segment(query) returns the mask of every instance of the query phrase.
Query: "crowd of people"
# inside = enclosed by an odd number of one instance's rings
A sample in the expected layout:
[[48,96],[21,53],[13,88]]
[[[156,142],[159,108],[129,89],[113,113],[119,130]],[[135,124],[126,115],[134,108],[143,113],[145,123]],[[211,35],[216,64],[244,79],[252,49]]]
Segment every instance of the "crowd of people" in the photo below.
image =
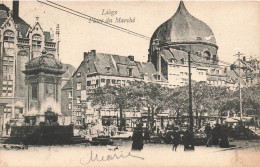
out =
[[[177,148],[179,144],[183,144],[184,146],[184,151],[190,150],[194,150],[195,140],[194,133],[193,133],[188,129],[184,131],[180,131],[179,129],[174,129],[170,131],[164,131],[164,132],[158,128],[157,127],[155,131],[151,130],[146,129],[148,128],[143,128],[141,124],[139,124],[134,130],[132,140],[133,140],[132,149],[135,150],[140,150],[142,149],[144,144],[146,143],[150,143],[151,141],[151,136],[152,136],[156,135],[158,139],[162,142],[166,143],[170,143],[173,145],[172,150],[177,151]],[[208,147],[209,147],[213,145],[218,145],[222,148],[227,148],[229,147],[229,143],[230,129],[225,125],[216,124],[212,126],[208,123],[205,128],[204,132],[201,132],[205,134],[206,134],[206,138],[203,140],[207,142],[206,143],[202,143]]]

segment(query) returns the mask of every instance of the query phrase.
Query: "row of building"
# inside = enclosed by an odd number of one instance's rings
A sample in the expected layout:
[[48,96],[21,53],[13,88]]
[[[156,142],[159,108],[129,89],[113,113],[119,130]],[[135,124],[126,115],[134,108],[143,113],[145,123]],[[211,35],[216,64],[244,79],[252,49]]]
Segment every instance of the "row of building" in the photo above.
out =
[[[119,114],[117,110],[111,106],[102,108],[98,110],[87,101],[87,96],[92,89],[106,85],[116,85],[127,86],[129,82],[134,81],[154,82],[170,88],[187,85],[188,83],[188,51],[191,55],[191,67],[192,79],[198,82],[203,81],[213,86],[226,86],[236,90],[238,83],[239,71],[238,64],[240,60],[241,70],[242,86],[248,86],[259,82],[259,61],[252,59],[248,61],[244,58],[235,62],[232,67],[237,67],[231,70],[229,65],[221,63],[217,52],[218,48],[214,34],[208,25],[197,19],[190,14],[185,7],[183,2],[181,1],[176,13],[168,20],[157,28],[151,39],[148,58],[148,62],[141,62],[135,61],[134,56],[122,56],[103,53],[99,53],[94,50],[84,53],[83,60],[68,82],[62,89],[62,96],[64,103],[61,110],[65,113],[70,113],[73,121],[78,125],[94,122],[98,119],[106,120],[108,118],[116,118]],[[133,126],[137,118],[147,114],[147,108],[143,113],[139,113],[133,110],[132,112],[125,112],[125,116],[128,126]],[[169,113],[163,116],[169,116]]]
[[[150,42],[148,58],[148,62],[142,62],[136,61],[134,56],[122,56],[104,53],[100,53],[95,50],[84,53],[82,61],[78,68],[74,69],[71,65],[62,64],[64,72],[61,79],[61,97],[60,112],[64,118],[63,124],[68,124],[72,122],[77,125],[82,125],[86,123],[96,123],[102,121],[110,120],[113,124],[117,124],[119,112],[113,105],[103,107],[98,109],[92,106],[87,97],[92,89],[106,85],[117,85],[126,86],[133,81],[140,81],[157,83],[170,88],[174,88],[188,84],[188,53],[191,53],[191,66],[192,80],[198,81],[204,81],[213,86],[227,86],[234,90],[238,85],[239,72],[238,63],[241,67],[240,73],[242,80],[242,86],[249,86],[259,82],[259,74],[260,64],[257,59],[246,60],[245,56],[244,58],[235,62],[231,70],[230,65],[222,64],[217,53],[218,48],[214,34],[208,25],[191,15],[181,1],[176,12],[172,17],[157,28],[152,37]],[[36,67],[42,63],[52,63],[51,67],[60,66],[55,59],[59,59],[59,26],[55,31],[43,31],[37,17],[35,25],[31,26],[19,17],[19,1],[14,1],[12,11],[4,5],[0,3],[0,45],[1,49],[0,56],[0,116],[2,122],[13,121],[22,120],[24,115],[32,114],[32,106],[26,97],[31,92],[32,96],[35,97],[34,102],[41,104],[40,99],[45,99],[32,94],[32,92],[46,91],[43,94],[56,96],[52,87],[45,84],[46,88],[29,87],[25,82],[31,79],[25,79],[26,64],[30,70],[29,66]],[[143,112],[132,110],[124,113],[127,126],[133,127],[138,120],[147,114],[147,108],[143,108]],[[158,120],[159,122],[161,117],[168,117],[171,113],[161,113]],[[40,54],[44,51],[44,55]]]

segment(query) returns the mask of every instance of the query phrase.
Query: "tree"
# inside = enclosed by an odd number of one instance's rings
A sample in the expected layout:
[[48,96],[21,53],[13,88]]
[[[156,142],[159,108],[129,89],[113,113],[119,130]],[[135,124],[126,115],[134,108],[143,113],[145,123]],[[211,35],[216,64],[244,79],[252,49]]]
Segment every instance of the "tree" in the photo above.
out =
[[117,109],[119,109],[120,117],[120,123],[119,130],[122,130],[126,128],[123,126],[125,121],[123,117],[123,110],[131,106],[133,101],[133,96],[131,87],[127,86],[111,86],[107,85],[103,87],[97,87],[99,88],[95,89],[92,95],[88,100],[91,100],[93,106],[100,106],[100,108],[104,106],[111,105]]
[[159,84],[155,83],[135,82],[131,83],[131,84],[133,99],[134,100],[132,104],[136,106],[141,107],[143,106],[148,108],[148,124],[147,124],[149,128],[151,127],[152,129],[154,122],[154,116],[156,113],[154,112],[159,112],[164,109],[164,106],[165,96],[167,93],[169,89],[167,87],[163,87]]

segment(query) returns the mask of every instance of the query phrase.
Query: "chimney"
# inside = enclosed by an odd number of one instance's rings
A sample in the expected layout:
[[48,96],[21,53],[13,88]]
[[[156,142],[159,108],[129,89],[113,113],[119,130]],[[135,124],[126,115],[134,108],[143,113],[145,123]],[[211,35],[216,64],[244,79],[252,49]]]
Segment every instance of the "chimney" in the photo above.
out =
[[130,55],[127,57],[131,60],[129,61],[134,61],[134,56]]
[[91,54],[95,56],[96,56],[96,50],[91,50]]
[[246,62],[246,58],[247,57],[243,56],[243,61]]
[[13,0],[13,19],[16,20],[19,16],[19,0]]
[[89,54],[89,52],[84,52],[84,61],[87,61],[87,58]]

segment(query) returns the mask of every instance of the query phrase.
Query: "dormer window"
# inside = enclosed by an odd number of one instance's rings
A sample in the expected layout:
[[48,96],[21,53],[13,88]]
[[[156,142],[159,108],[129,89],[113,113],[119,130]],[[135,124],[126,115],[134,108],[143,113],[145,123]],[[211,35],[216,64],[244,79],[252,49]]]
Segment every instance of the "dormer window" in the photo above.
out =
[[129,68],[129,76],[132,76],[132,68]]
[[87,68],[87,73],[90,73],[90,68]]
[[205,51],[203,54],[204,59],[209,60],[211,60],[211,53],[209,51]]
[[224,71],[224,73],[227,73],[227,68],[225,66]]
[[199,41],[203,39],[201,37],[197,37],[198,42]]
[[106,69],[106,73],[109,73],[110,71],[110,67],[105,67]]
[[213,55],[213,61],[217,61],[217,56],[215,55]]
[[77,77],[81,77],[81,72],[78,72],[77,75]]
[[181,59],[181,64],[184,64],[185,60],[184,62],[184,58]]

